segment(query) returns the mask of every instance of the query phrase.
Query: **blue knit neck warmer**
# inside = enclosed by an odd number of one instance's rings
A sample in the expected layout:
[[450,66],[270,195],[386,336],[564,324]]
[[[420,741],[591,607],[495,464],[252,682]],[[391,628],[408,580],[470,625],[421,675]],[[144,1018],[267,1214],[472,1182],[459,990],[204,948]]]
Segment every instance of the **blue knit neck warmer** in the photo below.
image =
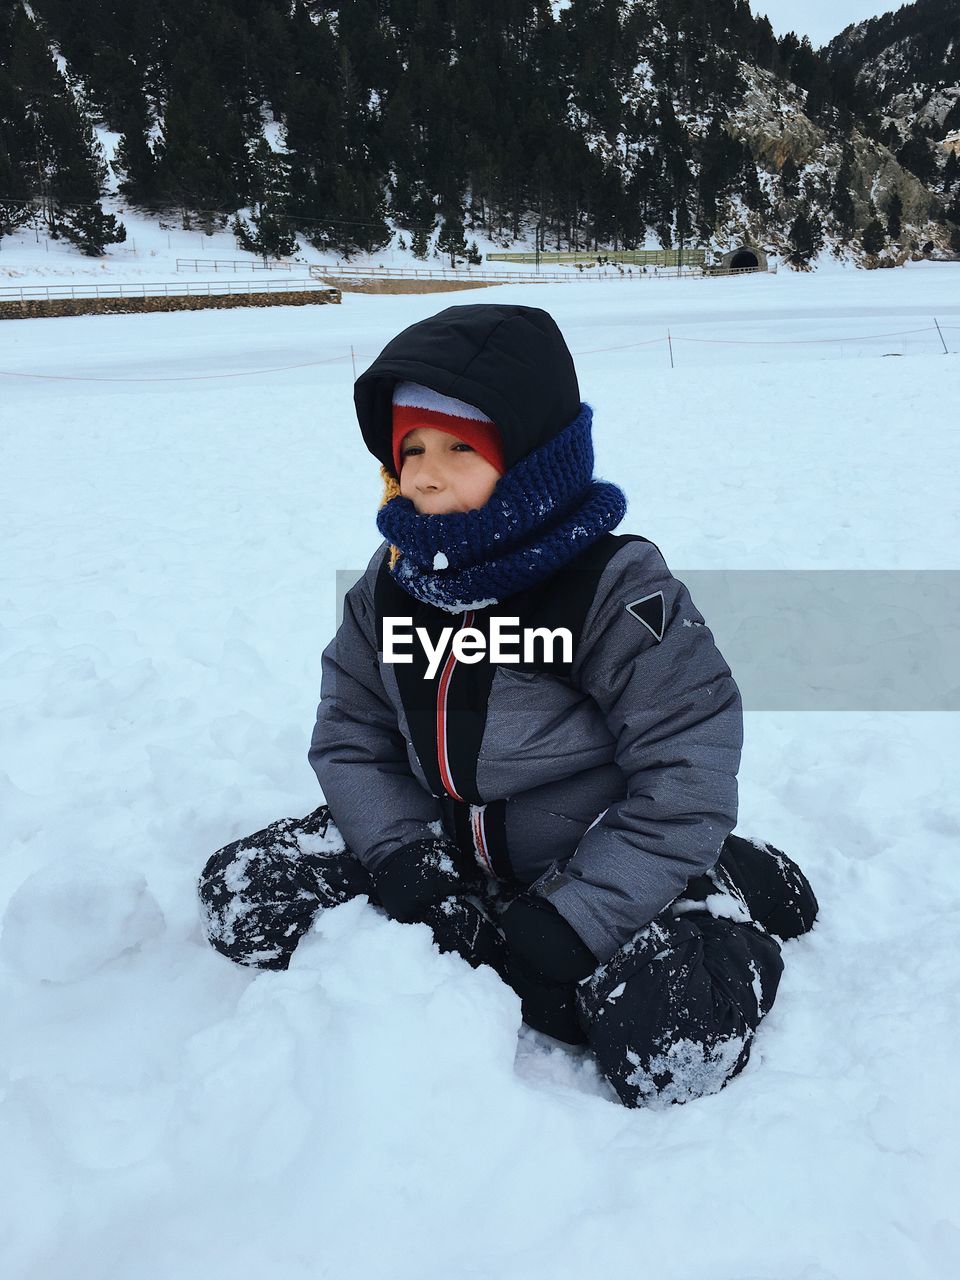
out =
[[441,515],[419,515],[410,499],[395,496],[381,508],[376,521],[381,534],[402,553],[391,572],[399,585],[418,600],[453,613],[485,608],[549,577],[623,520],[627,501],[618,486],[593,479],[592,408],[582,403],[579,415],[565,430],[506,470],[482,509]]

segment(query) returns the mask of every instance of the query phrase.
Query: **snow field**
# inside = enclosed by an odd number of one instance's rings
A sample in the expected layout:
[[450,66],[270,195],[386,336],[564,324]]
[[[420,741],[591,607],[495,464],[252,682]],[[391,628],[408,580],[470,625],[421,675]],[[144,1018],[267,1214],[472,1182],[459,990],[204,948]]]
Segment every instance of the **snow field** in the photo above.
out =
[[[879,332],[960,319],[951,266],[891,272],[640,285],[511,286],[453,297],[345,298],[343,306],[3,323],[0,370],[53,376],[157,381],[62,381],[0,376],[0,706],[0,1027],[0,1268],[11,1280],[244,1280],[248,1277],[574,1277],[642,1271],[675,1280],[708,1273],[714,1280],[943,1279],[960,1261],[952,1172],[958,1135],[951,1100],[958,1047],[957,716],[934,713],[747,713],[739,830],[787,850],[809,873],[822,907],[814,933],[785,947],[785,978],[744,1073],[719,1094],[686,1106],[630,1112],[618,1105],[587,1054],[520,1029],[519,1000],[492,975],[437,952],[425,927],[392,923],[361,899],[321,916],[284,975],[238,969],[206,946],[198,920],[194,881],[210,851],[283,815],[307,813],[321,800],[305,758],[325,646],[334,627],[336,569],[361,569],[376,545],[377,471],[352,418],[352,345],[359,371],[397,329],[450,304],[501,299],[548,307],[565,330],[594,419],[599,473],[623,484],[631,504],[623,528],[654,539],[673,568],[957,568],[957,360],[927,351],[897,360],[801,348],[732,348],[721,361],[628,345],[670,331],[774,338]],[[722,650],[723,619],[708,618]]]

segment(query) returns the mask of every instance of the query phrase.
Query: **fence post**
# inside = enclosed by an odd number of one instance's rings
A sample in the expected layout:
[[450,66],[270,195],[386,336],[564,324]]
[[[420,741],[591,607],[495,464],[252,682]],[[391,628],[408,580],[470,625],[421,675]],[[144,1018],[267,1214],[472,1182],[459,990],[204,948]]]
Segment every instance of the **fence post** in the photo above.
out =
[[671,369],[674,369],[674,361],[671,332],[668,328],[667,335],[669,349]]
[[943,346],[944,354],[949,354],[949,352],[937,319],[938,318],[934,317],[934,322],[936,326],[939,337]]

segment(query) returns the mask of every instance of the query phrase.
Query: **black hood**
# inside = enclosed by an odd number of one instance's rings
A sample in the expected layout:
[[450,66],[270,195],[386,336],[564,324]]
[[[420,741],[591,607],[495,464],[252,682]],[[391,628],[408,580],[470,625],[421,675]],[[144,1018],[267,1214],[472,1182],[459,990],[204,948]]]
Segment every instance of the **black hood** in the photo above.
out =
[[477,407],[499,427],[508,468],[565,429],[579,414],[580,394],[572,357],[553,318],[543,309],[515,305],[479,304],[451,307],[400,332],[355,383],[354,400],[362,434],[369,451],[392,472],[392,396],[395,383],[409,380]]

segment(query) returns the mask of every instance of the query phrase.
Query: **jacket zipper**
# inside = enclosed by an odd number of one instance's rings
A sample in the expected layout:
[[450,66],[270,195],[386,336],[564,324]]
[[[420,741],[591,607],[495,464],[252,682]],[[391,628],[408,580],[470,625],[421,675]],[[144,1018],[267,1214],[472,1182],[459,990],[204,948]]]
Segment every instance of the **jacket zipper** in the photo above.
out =
[[[451,772],[447,747],[448,742],[447,717],[448,690],[455,666],[457,662],[451,639],[451,648],[444,663],[437,686],[436,721],[436,734],[439,772],[444,788],[453,799],[466,803],[455,787]],[[459,632],[472,626],[475,614],[472,610],[464,613]]]
[[487,845],[485,825],[485,812],[486,804],[482,805],[470,805],[471,832],[474,848],[475,859],[486,874],[491,877],[497,878],[497,874],[493,866]]

